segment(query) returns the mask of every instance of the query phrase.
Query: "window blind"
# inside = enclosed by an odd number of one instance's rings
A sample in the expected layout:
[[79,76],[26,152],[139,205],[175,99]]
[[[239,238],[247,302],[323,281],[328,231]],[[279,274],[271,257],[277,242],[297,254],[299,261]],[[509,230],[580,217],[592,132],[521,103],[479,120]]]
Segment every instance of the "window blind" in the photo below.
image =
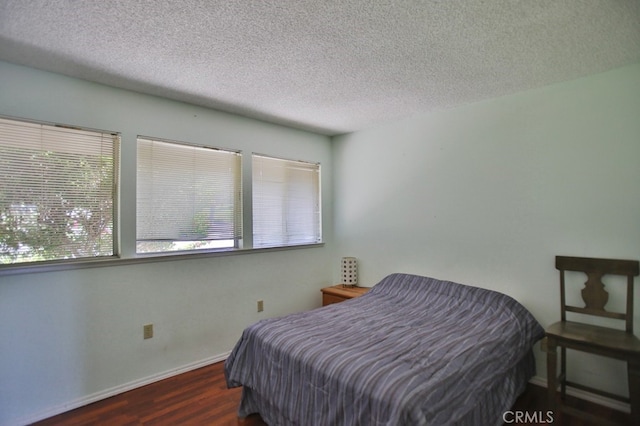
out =
[[0,119],[0,262],[5,264],[51,260],[88,258],[114,255],[114,204],[116,189],[117,152],[120,139],[119,134],[1,118]]
[[254,154],[252,158],[253,244],[256,248],[317,243],[322,241],[321,228],[320,185],[320,164],[289,160]]
[[241,154],[237,152],[154,139],[139,137],[137,148],[137,253],[236,247],[242,236],[241,169]]

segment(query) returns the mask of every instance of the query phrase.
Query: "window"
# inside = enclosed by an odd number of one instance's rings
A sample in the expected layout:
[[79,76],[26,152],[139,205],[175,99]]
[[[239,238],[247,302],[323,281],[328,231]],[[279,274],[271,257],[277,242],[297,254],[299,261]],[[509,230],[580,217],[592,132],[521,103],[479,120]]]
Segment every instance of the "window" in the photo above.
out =
[[0,118],[0,264],[11,264],[55,260],[93,258],[114,255],[116,174],[119,143],[119,134]]
[[139,137],[137,148],[137,253],[153,253],[237,248],[242,237],[241,168],[241,155],[237,152],[154,139]]
[[258,248],[318,243],[322,241],[321,231],[320,184],[320,164],[288,160],[253,154],[252,160],[253,236],[253,247]]
[[[250,227],[254,238],[244,247],[251,249],[316,244],[322,241],[321,216],[320,167],[318,163],[297,161],[252,154],[252,174],[245,174],[246,184],[251,187],[252,208],[243,213],[242,196],[243,177],[241,152],[141,136],[137,140],[135,236],[125,235],[127,246],[135,240],[136,254],[152,254],[234,250],[242,247],[243,225]],[[118,193],[120,138],[118,133],[0,117],[0,265],[26,265],[50,261],[64,265],[71,261],[115,257],[118,253]],[[128,222],[135,218],[125,217]]]

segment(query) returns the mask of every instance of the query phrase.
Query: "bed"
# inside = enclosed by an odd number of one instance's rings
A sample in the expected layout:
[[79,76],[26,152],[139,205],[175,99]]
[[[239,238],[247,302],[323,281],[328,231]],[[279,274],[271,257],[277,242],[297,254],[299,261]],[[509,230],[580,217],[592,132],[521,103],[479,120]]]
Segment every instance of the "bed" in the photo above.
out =
[[399,273],[387,276],[363,296],[310,311],[260,321],[246,328],[224,365],[228,387],[244,386],[238,416],[244,417],[257,412],[269,426],[284,425],[492,425],[503,425],[503,413],[509,410],[536,370],[531,346],[544,336],[544,330],[526,308],[509,296],[493,291],[427,277]]

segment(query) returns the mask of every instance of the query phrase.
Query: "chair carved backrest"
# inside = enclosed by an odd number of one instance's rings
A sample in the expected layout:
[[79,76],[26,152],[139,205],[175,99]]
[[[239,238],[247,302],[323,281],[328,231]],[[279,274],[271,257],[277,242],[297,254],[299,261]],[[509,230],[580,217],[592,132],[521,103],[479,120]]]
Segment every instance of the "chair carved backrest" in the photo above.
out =
[[[634,277],[639,275],[639,262],[634,260],[605,259],[561,256],[556,256],[556,267],[560,272],[561,300],[561,320],[566,322],[566,312],[572,312],[621,320],[625,320],[625,329],[627,333],[633,333],[633,291]],[[601,279],[605,275],[618,275],[627,277],[626,305],[625,312],[610,312],[605,309],[609,296]],[[565,271],[583,272],[588,276],[581,296],[586,306],[582,307],[567,305],[565,297]]]

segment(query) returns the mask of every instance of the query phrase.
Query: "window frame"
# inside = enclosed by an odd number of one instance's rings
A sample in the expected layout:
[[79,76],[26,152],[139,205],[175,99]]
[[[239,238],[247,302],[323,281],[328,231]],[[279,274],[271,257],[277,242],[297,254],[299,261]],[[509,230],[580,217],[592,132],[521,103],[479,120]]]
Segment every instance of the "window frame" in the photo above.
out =
[[[201,259],[279,251],[324,247],[324,241],[299,244],[264,247],[254,247],[252,239],[253,235],[252,222],[253,210],[252,201],[252,190],[253,170],[242,149],[219,148],[223,150],[237,152],[242,155],[240,170],[240,176],[243,193],[241,197],[242,209],[241,220],[243,228],[243,237],[236,248],[189,251],[181,251],[139,254],[135,250],[136,240],[135,231],[132,235],[122,235],[123,230],[135,228],[136,218],[135,208],[132,216],[128,213],[124,219],[121,201],[123,178],[131,179],[131,184],[136,188],[137,160],[122,160],[123,147],[137,144],[137,136],[127,136],[128,132],[99,129],[88,126],[71,125],[36,119],[10,116],[0,114],[0,118],[42,125],[57,126],[116,135],[118,139],[114,147],[113,200],[113,255],[104,257],[52,260],[4,264],[0,264],[0,277],[24,274],[52,272],[92,268],[194,259]],[[323,221],[322,180],[320,175],[318,183],[320,234],[322,238]],[[216,149],[216,147],[194,143],[186,143],[190,145]],[[304,160],[289,160],[315,164],[321,166],[320,162]],[[258,154],[263,156],[286,160],[287,158],[274,155]],[[123,252],[123,243],[134,248],[132,252],[128,249]],[[124,164],[128,166],[125,173],[121,168]],[[137,187],[133,192],[135,201],[137,194]],[[172,140],[163,138],[151,138],[158,140]],[[134,154],[138,148],[133,148]]]
[[[137,154],[136,163],[136,222],[135,257],[169,256],[174,255],[184,255],[200,253],[211,253],[236,250],[240,248],[242,244],[243,225],[244,210],[243,201],[243,154],[241,150],[225,148],[209,145],[205,145],[188,142],[148,136],[138,135],[136,139],[136,150]],[[181,249],[158,251],[137,251],[141,241],[138,239],[139,227],[139,199],[140,195],[138,190],[140,187],[139,175],[140,171],[140,159],[138,156],[140,152],[140,141],[149,142],[156,142],[166,145],[171,145],[171,149],[190,149],[194,155],[197,149],[209,152],[220,152],[235,155],[237,163],[236,175],[232,179],[238,184],[236,189],[238,193],[234,197],[233,216],[236,220],[233,224],[233,238],[217,241],[232,241],[233,246],[187,249]],[[172,243],[185,242],[183,243],[192,242],[215,241],[212,239],[204,239],[196,241],[175,239],[166,239]]]
[[[0,274],[5,270],[30,270],[37,267],[53,265],[73,265],[90,262],[95,263],[103,263],[119,258],[120,237],[120,206],[119,202],[120,196],[120,157],[122,138],[121,132],[92,128],[85,126],[80,126],[4,115],[0,115],[0,119],[16,123],[16,126],[25,125],[25,130],[30,126],[39,127],[40,131],[61,132],[68,131],[73,138],[73,132],[84,133],[94,133],[93,137],[97,139],[107,136],[112,138],[110,144],[111,178],[110,186],[111,204],[111,254],[38,260],[30,260],[10,263],[0,264]],[[57,146],[58,150],[48,151],[42,149],[42,153],[49,152],[64,153],[63,147]],[[23,139],[29,136],[22,133],[20,137]]]
[[[257,249],[264,249],[284,247],[295,247],[313,244],[323,244],[322,211],[322,185],[321,162],[316,162],[282,157],[254,152],[251,155],[252,171],[251,175],[252,189],[252,208],[250,213],[252,220],[252,235],[253,247]],[[256,228],[255,224],[256,208],[256,181],[255,158],[279,161],[285,163],[296,164],[295,168],[306,169],[316,174],[316,187],[313,195],[318,197],[315,201],[317,211],[312,214],[317,214],[317,223],[311,224],[312,227],[317,228],[316,241],[308,241],[294,242],[295,234],[286,232],[280,238],[284,241],[279,244],[256,245]],[[293,200],[294,197],[288,197],[278,200],[286,206],[280,208],[285,211],[285,215],[290,211],[291,205],[286,203]],[[288,180],[283,183],[287,186],[283,189],[288,193],[291,186],[301,181]],[[281,169],[287,175],[294,167],[288,166]],[[286,222],[286,218],[282,215],[281,219]],[[283,225],[284,229],[288,225]]]

